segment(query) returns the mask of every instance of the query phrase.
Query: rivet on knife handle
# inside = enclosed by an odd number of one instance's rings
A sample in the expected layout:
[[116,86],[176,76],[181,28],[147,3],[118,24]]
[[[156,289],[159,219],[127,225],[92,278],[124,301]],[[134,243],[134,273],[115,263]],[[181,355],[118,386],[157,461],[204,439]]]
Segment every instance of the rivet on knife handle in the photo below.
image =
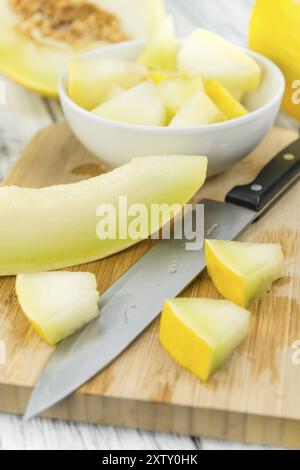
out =
[[226,202],[230,202],[238,205],[243,206],[258,212],[263,212],[269,208],[291,185],[295,183],[300,176],[300,139],[287,147],[276,156],[267,164],[253,181],[246,185],[234,187],[226,196]]

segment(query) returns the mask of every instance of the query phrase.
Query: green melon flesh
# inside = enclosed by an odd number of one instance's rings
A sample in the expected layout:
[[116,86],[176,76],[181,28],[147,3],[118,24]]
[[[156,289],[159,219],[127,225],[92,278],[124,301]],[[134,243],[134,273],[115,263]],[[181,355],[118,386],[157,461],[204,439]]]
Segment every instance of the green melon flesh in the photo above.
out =
[[[156,156],[137,158],[111,172],[79,183],[35,189],[22,188],[14,186],[0,187],[0,275],[5,275],[52,270],[80,264],[102,258],[124,249],[139,241],[134,238],[100,240],[97,236],[96,229],[100,219],[96,214],[98,207],[102,204],[112,203],[118,216],[119,196],[127,196],[129,205],[136,203],[144,204],[150,213],[150,205],[155,203],[186,204],[203,184],[206,176],[207,158],[192,156]],[[152,226],[154,233],[160,228]]]

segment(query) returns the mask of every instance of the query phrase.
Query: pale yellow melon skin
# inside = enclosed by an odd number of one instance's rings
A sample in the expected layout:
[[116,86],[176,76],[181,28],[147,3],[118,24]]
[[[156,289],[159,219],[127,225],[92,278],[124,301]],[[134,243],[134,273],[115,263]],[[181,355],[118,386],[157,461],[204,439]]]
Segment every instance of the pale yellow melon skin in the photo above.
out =
[[[105,45],[105,43],[92,43],[79,50],[74,50],[62,43],[53,44],[39,43],[17,32],[16,25],[18,18],[9,6],[8,0],[0,0],[0,72],[5,74],[9,78],[37,93],[50,97],[58,97],[57,85],[58,79],[69,59],[85,51]],[[163,0],[90,0],[91,2],[116,15],[120,21],[124,31],[132,39],[145,39],[150,38],[159,26],[166,14]]]
[[220,110],[221,110],[228,120],[235,119],[247,115],[248,113],[247,109],[224,87],[216,80],[212,80],[207,82],[205,87],[205,91],[210,98]]
[[[115,208],[118,216],[119,196],[127,196],[128,206],[135,203],[143,203],[151,214],[150,204],[186,204],[203,184],[206,176],[207,157],[171,156],[161,157],[144,157],[135,159],[131,162],[109,173],[74,184],[37,189],[22,188],[13,186],[0,188],[0,275],[9,275],[32,272],[47,271],[81,264],[102,258],[122,250],[138,242],[137,238],[113,239],[99,239],[96,230],[100,219],[97,215],[97,209],[102,204],[112,204]],[[157,231],[161,226],[157,223],[152,226],[153,232]],[[167,223],[166,217],[161,223]]]

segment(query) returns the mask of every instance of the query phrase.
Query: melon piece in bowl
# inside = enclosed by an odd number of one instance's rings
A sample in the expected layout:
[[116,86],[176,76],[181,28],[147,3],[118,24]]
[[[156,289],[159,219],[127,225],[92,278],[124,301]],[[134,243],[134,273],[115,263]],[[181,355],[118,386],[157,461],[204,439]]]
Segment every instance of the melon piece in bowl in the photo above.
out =
[[178,54],[177,62],[179,71],[183,74],[189,76],[200,75],[205,79],[216,79],[222,83],[227,89],[231,91],[246,92],[255,91],[260,83],[261,77],[261,69],[257,62],[243,51],[213,32],[202,29],[198,29],[184,42]]
[[162,99],[159,95],[153,83],[150,80],[130,89],[105,102],[97,108],[93,110],[93,114],[112,120],[128,124],[132,124],[148,126],[164,126],[166,119],[166,113],[164,103]]

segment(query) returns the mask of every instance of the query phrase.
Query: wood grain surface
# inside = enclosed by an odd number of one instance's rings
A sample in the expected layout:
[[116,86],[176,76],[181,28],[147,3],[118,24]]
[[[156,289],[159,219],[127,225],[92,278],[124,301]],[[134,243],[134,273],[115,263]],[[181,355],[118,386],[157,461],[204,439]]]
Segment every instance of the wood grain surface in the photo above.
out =
[[[159,345],[157,334],[158,320],[153,323],[118,359],[71,397],[47,412],[46,416],[198,435],[202,434],[230,439],[290,446],[300,445],[300,409],[297,405],[300,385],[299,367],[292,363],[292,343],[300,337],[299,302],[299,274],[295,271],[299,263],[299,183],[260,221],[252,226],[243,236],[244,240],[277,242],[282,243],[286,259],[287,273],[264,298],[254,305],[250,335],[224,367],[205,385],[192,375],[178,366]],[[52,350],[40,340],[21,312],[14,293],[14,277],[0,279],[0,322],[1,340],[7,344],[7,364],[0,367],[0,412],[23,413],[30,391]],[[4,183],[33,187],[76,181],[105,171],[106,166],[87,153],[70,132],[66,124],[62,123],[50,127],[40,132],[29,145]],[[275,153],[297,137],[296,132],[274,129],[256,151],[224,174],[209,180],[201,191],[201,196],[221,199],[233,185],[249,181]],[[96,273],[100,291],[104,291],[148,249],[150,244],[146,241],[124,252],[101,261],[76,268]],[[207,275],[203,274],[185,291],[184,295],[219,298]]]

